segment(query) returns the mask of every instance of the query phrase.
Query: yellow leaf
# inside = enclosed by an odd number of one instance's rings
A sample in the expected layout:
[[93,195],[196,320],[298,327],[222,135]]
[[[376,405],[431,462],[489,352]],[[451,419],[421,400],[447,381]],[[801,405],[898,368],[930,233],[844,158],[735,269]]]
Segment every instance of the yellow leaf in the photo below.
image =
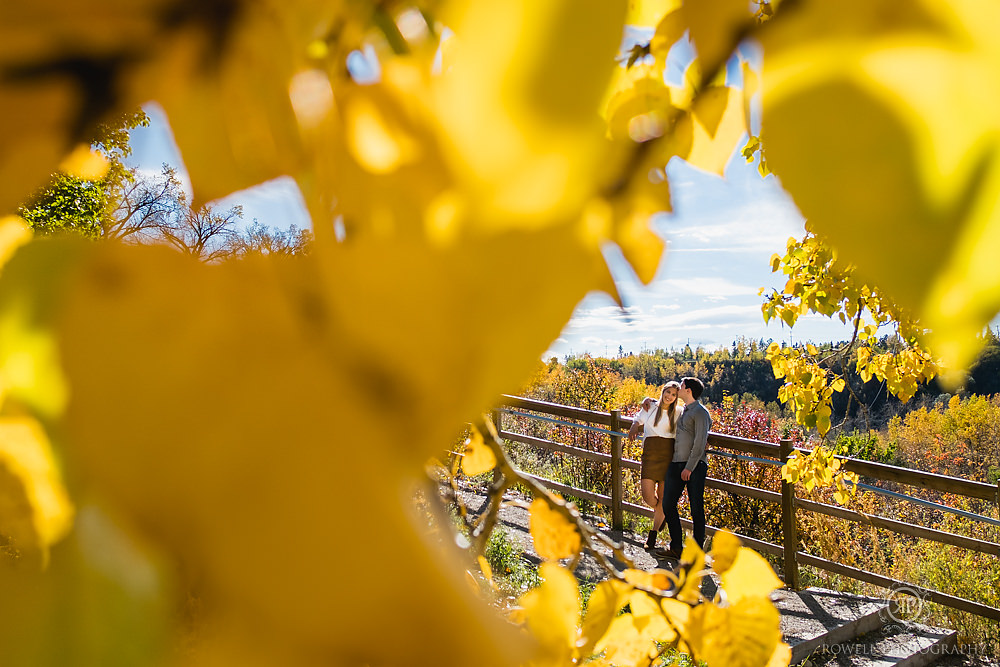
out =
[[764,667],[769,663],[781,638],[779,626],[780,616],[773,604],[765,597],[747,597],[734,602],[727,607],[706,605],[704,623],[705,635],[702,640],[702,650],[697,656],[711,665],[725,665],[729,667]]
[[690,151],[685,158],[692,165],[721,176],[728,161],[736,149],[746,130],[738,97],[738,90],[726,87],[713,87],[704,94],[698,97],[694,107],[693,139]]
[[587,656],[592,653],[599,640],[607,633],[611,623],[625,603],[626,594],[629,589],[627,584],[613,579],[609,579],[597,585],[589,598],[586,615],[583,621],[582,632],[584,643],[581,649],[581,655]]
[[783,582],[776,576],[771,566],[766,560],[753,550],[745,547],[741,547],[733,564],[721,577],[722,581],[722,587],[726,592],[727,597],[733,604],[746,598],[767,597],[774,590],[784,586]]
[[685,0],[683,8],[690,28],[690,34],[705,72],[714,71],[727,59],[737,45],[738,39],[747,25],[753,20],[749,8],[749,4],[740,0]]
[[718,531],[713,536],[711,553],[713,570],[720,575],[724,573],[731,567],[737,556],[741,543],[740,539],[730,532],[726,531]]
[[[62,430],[70,443],[66,455],[87,491],[99,494],[191,571],[197,571],[212,595],[213,623],[266,629],[240,635],[251,646],[278,636],[293,645],[310,645],[315,655],[355,655],[372,662],[391,662],[396,647],[376,640],[381,630],[370,622],[390,610],[408,620],[393,632],[423,661],[439,649],[426,639],[441,632],[459,632],[450,647],[457,661],[505,663],[524,658],[524,643],[470,592],[462,578],[462,554],[426,539],[426,517],[410,510],[413,490],[427,458],[453,437],[453,425],[472,419],[501,392],[497,377],[524,376],[538,355],[504,355],[489,362],[494,344],[466,337],[476,307],[448,294],[470,290],[482,295],[511,282],[492,282],[488,259],[471,244],[445,251],[409,242],[373,244],[359,240],[330,257],[319,243],[314,254],[290,262],[268,257],[208,266],[163,248],[89,244],[90,254],[59,287],[68,296],[60,316],[60,356],[73,390]],[[395,549],[407,553],[410,595],[399,598],[397,584],[383,575],[394,567],[390,551],[373,554],[359,570],[334,527],[318,520],[310,507],[354,507],[357,541],[375,543],[391,532]],[[505,339],[540,350],[546,345],[529,332],[496,334],[499,349]],[[50,244],[38,244],[35,266],[48,267],[61,258]],[[366,424],[366,447],[346,446],[358,421]],[[544,336],[549,341],[572,308],[569,304]],[[428,420],[433,402],[450,417]],[[390,423],[378,417],[389,405],[398,418]],[[260,525],[268,525],[269,540],[260,541]],[[289,420],[288,414],[313,415],[311,419]],[[375,493],[368,482],[377,477],[381,490]],[[517,243],[516,235],[490,243]]]
[[496,464],[496,459],[494,453],[485,443],[481,434],[474,429],[472,435],[465,442],[466,447],[462,460],[462,469],[464,473],[469,476],[473,476],[478,475],[493,469]]
[[0,271],[17,249],[32,239],[32,232],[24,220],[16,216],[1,216],[0,221]]
[[43,565],[47,562],[50,547],[65,536],[71,528],[74,510],[62,481],[49,441],[40,425],[32,419],[21,417],[0,418],[0,534],[13,539],[16,547],[24,550],[26,555],[39,556]]
[[433,106],[446,140],[448,163],[477,208],[471,215],[481,226],[522,227],[536,226],[542,220],[575,218],[594,193],[594,177],[606,162],[605,127],[595,111],[606,90],[614,68],[627,4],[625,0],[573,2],[566,0],[517,0],[502,7],[485,3],[460,3],[448,22],[464,50],[447,75],[433,81]]
[[483,575],[490,584],[495,586],[493,579],[492,569],[489,563],[484,556],[480,555],[476,558]]
[[625,219],[622,224],[616,227],[614,238],[642,283],[648,285],[653,281],[660,263],[665,246],[664,240],[649,227],[650,215],[637,212]]
[[158,664],[176,650],[177,637],[171,635],[169,620],[177,612],[167,570],[154,554],[125,532],[94,506],[81,507],[73,533],[52,549],[50,564],[45,573],[0,562],[0,586],[7,604],[0,605],[0,643],[4,648],[4,664],[55,667],[73,664],[121,666]]
[[653,643],[643,636],[637,627],[631,614],[621,614],[612,620],[608,630],[593,649],[597,652],[602,652],[605,658],[610,664],[621,665],[630,665],[641,664],[641,661],[648,660],[648,654]]
[[59,164],[59,170],[83,180],[92,181],[98,181],[106,175],[110,165],[106,158],[99,152],[93,149],[87,144],[80,144]]
[[[0,160],[0,216],[14,212],[34,191],[45,183],[74,142],[83,138],[70,136],[83,102],[81,91],[74,89],[74,82],[58,77],[48,77],[43,80],[26,80],[5,83],[0,89],[0,104],[6,110],[3,126],[0,130],[0,144],[3,148],[3,156]],[[26,32],[18,23],[8,23],[5,15],[0,22],[0,39],[9,44],[13,33]],[[9,52],[0,54],[0,67],[13,66],[12,57],[18,62],[31,62],[24,53]],[[48,16],[37,17],[43,26]]]
[[[66,281],[91,245],[79,239],[61,238],[34,242],[23,247],[4,265],[0,280],[0,389],[6,397],[18,400],[39,416],[48,419],[57,417],[63,412],[68,392],[59,359],[58,341],[53,328],[65,290]],[[24,230],[9,222],[0,232],[11,241],[3,249],[4,254],[11,252],[14,245],[24,240]]]
[[660,62],[664,63],[672,46],[682,38],[687,28],[683,11],[675,9],[665,15],[658,23],[653,37],[650,43],[650,53]]
[[628,0],[628,10],[625,20],[625,24],[646,27],[653,27],[658,25],[665,15],[678,9],[681,5],[680,0]]
[[[296,172],[304,163],[305,148],[289,90],[300,59],[316,37],[289,29],[306,4],[247,5],[227,27],[226,48],[218,52],[210,26],[191,22],[171,34],[163,56],[146,64],[140,75],[155,85],[156,100],[164,109],[191,180],[195,206],[271,179]],[[307,11],[318,20],[318,6]]]
[[531,503],[530,530],[535,546],[536,553],[541,557],[548,560],[553,560],[572,557],[579,553],[581,542],[580,534],[576,526],[568,521],[560,512],[551,508],[545,499],[536,499]]
[[688,537],[680,559],[680,565],[682,577],[680,586],[675,598],[681,602],[694,603],[701,599],[701,573],[705,565],[705,554],[692,538]]
[[568,656],[575,647],[578,629],[580,611],[577,581],[569,571],[555,563],[545,562],[540,565],[539,573],[543,581],[541,585],[522,596],[520,602],[526,611],[528,627],[547,651],[557,656]]
[[744,122],[748,132],[752,132],[751,113],[751,104],[754,96],[757,92],[759,88],[759,78],[756,72],[750,66],[748,62],[743,62],[742,66],[743,86],[743,104]]
[[792,659],[791,647],[783,642],[779,642],[775,648],[770,660],[765,667],[788,667]]
[[349,149],[353,157],[366,169],[377,174],[392,173],[402,164],[413,161],[416,156],[416,144],[399,127],[390,127],[386,120],[372,102],[364,97],[358,96],[346,108],[344,112],[345,130]]
[[671,95],[661,76],[641,76],[633,75],[631,85],[620,90],[613,95],[607,105],[605,114],[608,126],[608,133],[612,139],[630,139],[637,142],[643,142],[666,134],[671,128],[668,123],[675,110],[671,102]]
[[688,636],[688,627],[691,616],[691,606],[677,600],[670,598],[665,598],[660,602],[665,616],[676,631],[683,636]]

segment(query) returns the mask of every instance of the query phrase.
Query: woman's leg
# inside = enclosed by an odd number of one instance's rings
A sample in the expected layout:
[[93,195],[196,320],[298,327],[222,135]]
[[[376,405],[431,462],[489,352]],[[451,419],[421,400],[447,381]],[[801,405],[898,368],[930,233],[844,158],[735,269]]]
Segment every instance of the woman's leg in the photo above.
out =
[[650,530],[647,537],[646,548],[650,549],[654,548],[657,540],[657,529],[663,521],[660,484],[654,480],[643,478],[640,483],[641,493],[643,500],[646,504],[654,509],[653,530]]
[[659,505],[660,496],[657,488],[659,485],[656,480],[643,478],[641,481],[641,494],[644,502],[649,506],[655,508]]
[[663,507],[662,500],[663,496],[664,484],[661,480],[655,483],[655,491],[656,501],[654,507],[653,527],[659,532],[665,527],[665,515],[663,511]]

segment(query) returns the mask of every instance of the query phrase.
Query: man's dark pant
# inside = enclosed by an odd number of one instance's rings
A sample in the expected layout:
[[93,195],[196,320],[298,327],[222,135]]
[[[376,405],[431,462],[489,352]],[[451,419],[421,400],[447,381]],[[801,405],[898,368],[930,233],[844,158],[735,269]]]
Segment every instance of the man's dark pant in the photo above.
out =
[[662,501],[671,539],[670,548],[679,552],[683,550],[684,536],[678,511],[678,502],[685,486],[687,487],[693,525],[693,537],[700,547],[704,548],[706,528],[706,522],[703,503],[707,465],[705,461],[700,460],[686,483],[680,476],[687,462],[671,462],[665,480],[664,494]]

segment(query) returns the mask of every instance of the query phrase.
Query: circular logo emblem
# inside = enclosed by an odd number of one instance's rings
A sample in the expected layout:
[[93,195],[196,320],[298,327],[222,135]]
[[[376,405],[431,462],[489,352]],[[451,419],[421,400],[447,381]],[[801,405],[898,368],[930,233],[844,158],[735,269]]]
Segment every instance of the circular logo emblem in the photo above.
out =
[[927,592],[911,586],[900,586],[891,590],[887,600],[889,604],[887,612],[889,618],[896,623],[919,622],[923,619],[925,612],[925,603]]

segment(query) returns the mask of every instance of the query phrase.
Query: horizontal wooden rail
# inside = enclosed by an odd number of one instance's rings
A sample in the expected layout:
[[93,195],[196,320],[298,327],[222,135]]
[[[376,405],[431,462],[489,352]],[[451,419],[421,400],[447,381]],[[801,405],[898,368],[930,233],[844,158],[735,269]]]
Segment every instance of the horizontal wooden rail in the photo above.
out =
[[923,598],[942,605],[995,620],[1000,620],[1000,609],[919,586],[887,577],[808,554],[804,552],[798,552],[796,556],[799,563],[828,571],[894,591],[906,593],[908,589],[916,592]]
[[501,438],[535,446],[554,451],[565,453],[587,459],[601,462],[610,463],[612,459],[611,455],[601,452],[597,452],[559,443],[549,440],[514,433],[507,431],[500,431],[498,434]]
[[[563,444],[552,441],[502,430],[497,434],[501,438],[535,446],[553,451],[561,452],[600,462],[610,463],[612,457],[608,454],[597,452]],[[623,457],[622,462],[623,468],[641,470],[641,462]]]
[[807,500],[797,499],[796,504],[798,508],[842,519],[889,530],[897,533],[919,538],[926,539],[990,555],[1000,556],[1000,544],[990,542],[912,524],[875,515],[868,515],[845,508]]
[[708,477],[706,479],[706,487],[730,492],[739,495],[747,496],[774,503],[781,503],[781,494],[766,490]]
[[[599,412],[520,397],[509,395],[503,395],[499,405],[540,412],[561,417],[609,426],[611,422],[610,413]],[[623,422],[627,421],[630,427],[632,420],[626,417],[622,417]]]
[[780,460],[780,447],[776,444],[753,440],[730,435],[721,434],[710,432],[708,439],[708,444],[715,447],[739,451],[760,457]]
[[[990,484],[932,473],[850,458],[842,458],[842,468],[868,478],[894,482],[927,490],[934,490],[997,503],[998,487]],[[811,450],[797,447],[798,451],[808,454]]]

